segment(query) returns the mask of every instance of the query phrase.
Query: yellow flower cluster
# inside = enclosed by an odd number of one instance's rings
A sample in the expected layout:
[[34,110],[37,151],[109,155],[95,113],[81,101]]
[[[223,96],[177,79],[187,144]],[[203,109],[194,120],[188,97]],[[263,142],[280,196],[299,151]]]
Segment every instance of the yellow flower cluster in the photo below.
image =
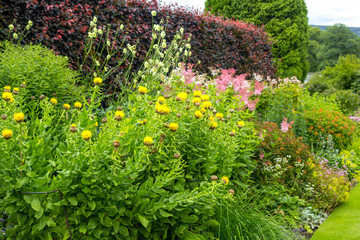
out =
[[187,93],[185,92],[180,92],[177,96],[181,101],[185,101],[187,98]]
[[227,185],[229,184],[229,178],[227,176],[223,176],[221,179],[222,182]]
[[147,136],[147,137],[144,138],[144,144],[148,146],[152,145],[153,144],[153,140],[152,137]]
[[123,111],[116,111],[115,113],[115,117],[117,117],[121,119],[124,118],[125,114]]
[[79,102],[75,102],[74,105],[75,108],[80,109],[82,107],[82,103]]
[[63,109],[68,110],[70,109],[70,105],[68,104],[64,104],[63,107]]
[[157,102],[155,108],[156,112],[163,115],[166,114],[168,114],[170,112],[170,108],[165,105],[162,105]]
[[209,95],[200,95],[200,97],[202,100],[203,101],[209,101],[210,98]]
[[204,101],[201,105],[201,107],[207,109],[211,107],[212,105],[213,104],[209,101]]
[[24,113],[20,112],[21,113],[15,113],[14,116],[14,120],[18,123],[24,122],[23,121],[25,117]]
[[101,79],[103,78],[97,77],[94,78],[94,83],[95,85],[99,85],[102,84],[103,80]]
[[179,125],[176,123],[173,122],[169,124],[169,128],[170,130],[175,132],[176,131],[178,130]]
[[85,140],[89,140],[91,138],[92,134],[90,130],[84,130],[81,134],[82,138]]
[[202,111],[195,111],[195,117],[197,118],[201,118],[203,115],[204,114],[200,112]]
[[50,100],[50,104],[51,103],[54,105],[56,105],[58,102],[56,98],[51,98]]
[[216,113],[215,117],[221,119],[225,116],[221,113]]
[[158,102],[162,104],[165,103],[166,99],[162,96],[161,96],[158,98]]
[[141,86],[140,85],[138,89],[139,93],[144,94],[146,94],[148,91],[149,90],[145,87]]
[[2,134],[3,138],[7,140],[11,138],[13,135],[13,131],[9,129],[4,129],[2,132]]
[[193,103],[201,103],[201,98],[200,97],[197,97],[193,98]]
[[193,95],[196,97],[200,97],[202,94],[202,92],[200,91],[194,91]]
[[11,89],[11,87],[10,86],[6,86],[5,85],[4,90],[10,91]]
[[242,127],[245,126],[245,122],[243,121],[239,121],[238,123],[238,127]]
[[218,123],[214,121],[211,121],[209,124],[211,130],[212,128],[212,130],[217,128],[218,127]]
[[13,97],[12,93],[8,92],[4,92],[2,93],[2,97],[5,101],[9,101],[12,102],[13,101]]
[[137,122],[138,123],[141,125],[146,124],[147,120],[145,119],[140,121],[139,119]]

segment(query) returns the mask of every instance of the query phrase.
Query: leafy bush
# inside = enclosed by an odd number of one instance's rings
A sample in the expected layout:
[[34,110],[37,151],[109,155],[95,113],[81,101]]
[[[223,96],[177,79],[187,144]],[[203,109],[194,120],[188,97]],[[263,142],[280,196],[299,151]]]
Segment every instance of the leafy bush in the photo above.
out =
[[[162,19],[166,19],[166,34],[171,40],[182,25],[187,37],[191,35],[192,54],[187,61],[193,63],[202,62],[196,66],[200,72],[210,72],[209,67],[224,68],[236,68],[238,73],[257,72],[266,75],[274,75],[275,70],[272,64],[271,44],[265,31],[250,24],[231,20],[225,20],[211,16],[204,16],[198,13],[190,12],[180,8],[168,7],[159,8],[156,1],[96,1],[92,0],[68,1],[62,1],[44,0],[31,2],[10,0],[1,2],[1,27],[3,36],[7,36],[7,26],[16,19],[18,24],[25,26],[29,19],[33,21],[33,25],[26,39],[33,43],[40,43],[58,53],[68,56],[72,67],[77,69],[83,57],[85,35],[87,34],[93,15],[97,16],[97,24],[101,30],[110,22],[112,29],[119,29],[123,23],[125,33],[127,37],[125,44],[136,45],[136,57],[132,61],[133,72],[137,71],[142,65],[152,40],[152,24],[159,24]],[[106,88],[123,85],[123,72],[131,62],[125,62],[123,66],[115,73],[113,78],[106,80]],[[118,64],[117,60],[122,58],[122,51],[109,61],[106,67],[110,69]],[[122,39],[116,38],[113,31],[110,38],[119,47],[122,43]],[[107,57],[104,51],[98,60],[103,63]],[[150,16],[152,11],[158,12],[155,17]],[[15,30],[19,29],[15,23]],[[85,71],[91,67],[84,67]],[[168,46],[171,41],[167,40]]]
[[68,68],[68,62],[66,57],[58,56],[46,48],[36,45],[22,46],[13,44],[9,42],[3,42],[0,47],[0,87],[9,86],[20,86],[24,81],[26,88],[21,90],[25,102],[31,102],[32,95],[38,99],[40,95],[44,95],[50,97],[56,92],[57,96],[65,101],[74,101],[79,99],[84,90],[74,86],[78,76],[76,72]]
[[341,147],[345,147],[350,144],[353,136],[353,132],[352,132],[355,128],[355,124],[347,117],[340,112],[332,111],[321,109],[313,109],[315,110],[305,112],[304,115],[306,119],[308,128],[308,134],[310,141],[316,145],[320,142],[322,137],[324,138],[328,138],[328,135],[332,135],[332,138],[335,144],[335,148],[340,149]]
[[[90,100],[69,108],[52,99],[46,98],[39,103],[43,117],[22,122],[23,116],[18,114],[21,110],[23,98],[22,92],[11,101],[1,100],[0,114],[7,114],[8,118],[0,121],[0,127],[3,136],[0,140],[0,181],[5,185],[0,191],[0,212],[6,212],[7,216],[4,222],[7,227],[13,226],[5,231],[8,237],[60,238],[95,239],[110,237],[117,239],[157,239],[164,238],[191,239],[210,239],[214,236],[211,227],[217,224],[215,218],[216,203],[222,199],[232,198],[234,192],[229,192],[229,187],[237,183],[240,176],[247,177],[250,169],[255,167],[251,157],[258,141],[253,125],[248,119],[252,117],[252,112],[240,109],[244,104],[229,91],[221,97],[214,86],[191,91],[180,82],[172,87],[165,98],[144,87],[139,87],[139,92],[130,95],[127,102],[117,109],[113,106],[107,109],[105,118],[101,119],[95,109],[101,88],[96,85],[89,94]],[[218,180],[210,181],[211,175],[219,175]],[[214,116],[210,106],[218,111]],[[230,107],[238,110],[230,112]],[[199,98],[203,105],[197,104]],[[194,89],[194,83],[188,87]],[[47,194],[34,194],[41,192]]]

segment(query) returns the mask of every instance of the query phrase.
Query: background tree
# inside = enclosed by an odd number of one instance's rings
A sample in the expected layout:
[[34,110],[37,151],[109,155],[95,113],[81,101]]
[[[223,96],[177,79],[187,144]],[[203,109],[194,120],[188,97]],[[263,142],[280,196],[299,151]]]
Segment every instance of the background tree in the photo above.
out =
[[320,60],[318,58],[319,53],[321,45],[320,43],[321,39],[322,32],[319,27],[313,27],[309,25],[309,40],[308,51],[307,62],[308,60],[310,66],[309,71],[311,72],[315,72],[319,71]]
[[252,22],[257,25],[264,24],[267,32],[272,36],[275,41],[272,51],[275,57],[275,64],[277,67],[277,72],[280,77],[296,76],[300,79],[305,80],[309,65],[306,58],[309,39],[308,32],[308,26],[307,9],[304,0],[218,0],[206,0],[205,5],[206,11],[209,11],[213,14],[223,16],[227,18],[234,18],[243,20],[247,22]]
[[318,57],[320,64],[320,69],[324,69],[326,65],[333,66],[337,63],[340,56],[345,56],[349,54],[353,54],[360,58],[360,37],[356,34],[351,31],[346,25],[339,23],[327,28],[327,30],[322,32],[319,41],[321,45],[319,50]]

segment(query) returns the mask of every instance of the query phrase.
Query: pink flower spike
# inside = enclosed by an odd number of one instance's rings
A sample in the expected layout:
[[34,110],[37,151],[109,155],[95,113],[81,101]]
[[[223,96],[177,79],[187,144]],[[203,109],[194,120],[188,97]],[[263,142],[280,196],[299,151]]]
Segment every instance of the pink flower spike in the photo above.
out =
[[264,85],[258,81],[255,81],[255,90],[254,94],[257,95],[261,95],[261,93],[263,90],[264,89]]
[[281,124],[281,131],[285,133],[289,130],[289,128],[293,125],[294,121],[292,121],[289,123],[287,123],[287,118],[284,117],[284,118]]

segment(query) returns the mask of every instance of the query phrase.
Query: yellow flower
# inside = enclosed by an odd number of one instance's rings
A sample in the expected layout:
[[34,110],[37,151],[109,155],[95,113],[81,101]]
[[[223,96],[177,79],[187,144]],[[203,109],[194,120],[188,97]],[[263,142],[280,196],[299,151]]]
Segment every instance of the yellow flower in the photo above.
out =
[[214,121],[213,121],[209,123],[210,129],[214,129],[218,127],[218,123]]
[[68,104],[64,104],[63,107],[63,109],[68,110],[70,109],[70,105]]
[[245,124],[245,122],[243,121],[239,121],[238,124],[239,127],[243,127]]
[[223,176],[221,179],[222,182],[227,185],[229,184],[229,178],[227,176]]
[[14,115],[14,119],[17,123],[21,123],[24,119],[25,117],[24,113],[20,112],[21,113],[15,113]]
[[199,111],[195,111],[195,116],[196,118],[200,118],[204,115]]
[[170,112],[170,108],[165,105],[162,105],[157,103],[155,107],[156,112],[160,114],[168,114]]
[[214,116],[210,116],[209,119],[211,122],[215,121],[215,120]]
[[19,92],[20,91],[19,88],[15,87],[14,89],[13,87],[13,90]]
[[6,86],[5,85],[4,90],[11,90],[11,87],[10,86]]
[[75,108],[80,109],[82,107],[82,103],[79,102],[75,102],[74,105]]
[[87,130],[84,130],[81,134],[82,138],[85,140],[89,140],[90,139],[92,135],[91,131]]
[[101,79],[103,78],[97,77],[94,78],[94,83],[95,85],[99,85],[102,84],[103,80]]
[[224,117],[222,113],[216,113],[215,117],[221,119]]
[[204,101],[209,101],[210,98],[209,95],[200,95],[201,99]]
[[116,111],[115,113],[115,117],[122,118],[120,119],[124,118],[125,114],[123,111]]
[[201,98],[200,97],[196,97],[193,99],[193,103],[200,103],[201,102]]
[[177,96],[181,101],[185,101],[187,98],[187,93],[185,92],[180,92]]
[[98,122],[95,122],[94,126],[97,127],[98,126]]
[[51,98],[50,101],[53,105],[56,105],[58,101],[57,100],[56,98]]
[[203,114],[204,112],[205,114],[206,110],[205,108],[201,108],[200,110]]
[[141,94],[145,94],[149,91],[148,90],[146,87],[140,86],[139,86],[138,90]]
[[5,101],[10,101],[14,98],[13,97],[12,93],[8,92],[3,92],[2,97]]
[[172,131],[177,131],[179,126],[178,125],[177,123],[173,123],[173,122],[169,124],[169,129]]
[[202,93],[201,91],[194,91],[194,93],[193,93],[195,97],[199,97],[203,94]]
[[212,105],[213,104],[209,101],[204,101],[201,105],[201,107],[207,109],[211,107]]
[[4,129],[2,132],[2,134],[3,138],[7,140],[11,138],[13,135],[13,131],[9,129]]
[[158,99],[158,102],[161,103],[165,103],[166,99],[162,96],[161,95]]
[[153,144],[153,140],[152,137],[147,136],[147,137],[144,138],[144,144],[148,146],[152,145]]
[[76,127],[76,124],[72,124],[69,126],[73,127]]

